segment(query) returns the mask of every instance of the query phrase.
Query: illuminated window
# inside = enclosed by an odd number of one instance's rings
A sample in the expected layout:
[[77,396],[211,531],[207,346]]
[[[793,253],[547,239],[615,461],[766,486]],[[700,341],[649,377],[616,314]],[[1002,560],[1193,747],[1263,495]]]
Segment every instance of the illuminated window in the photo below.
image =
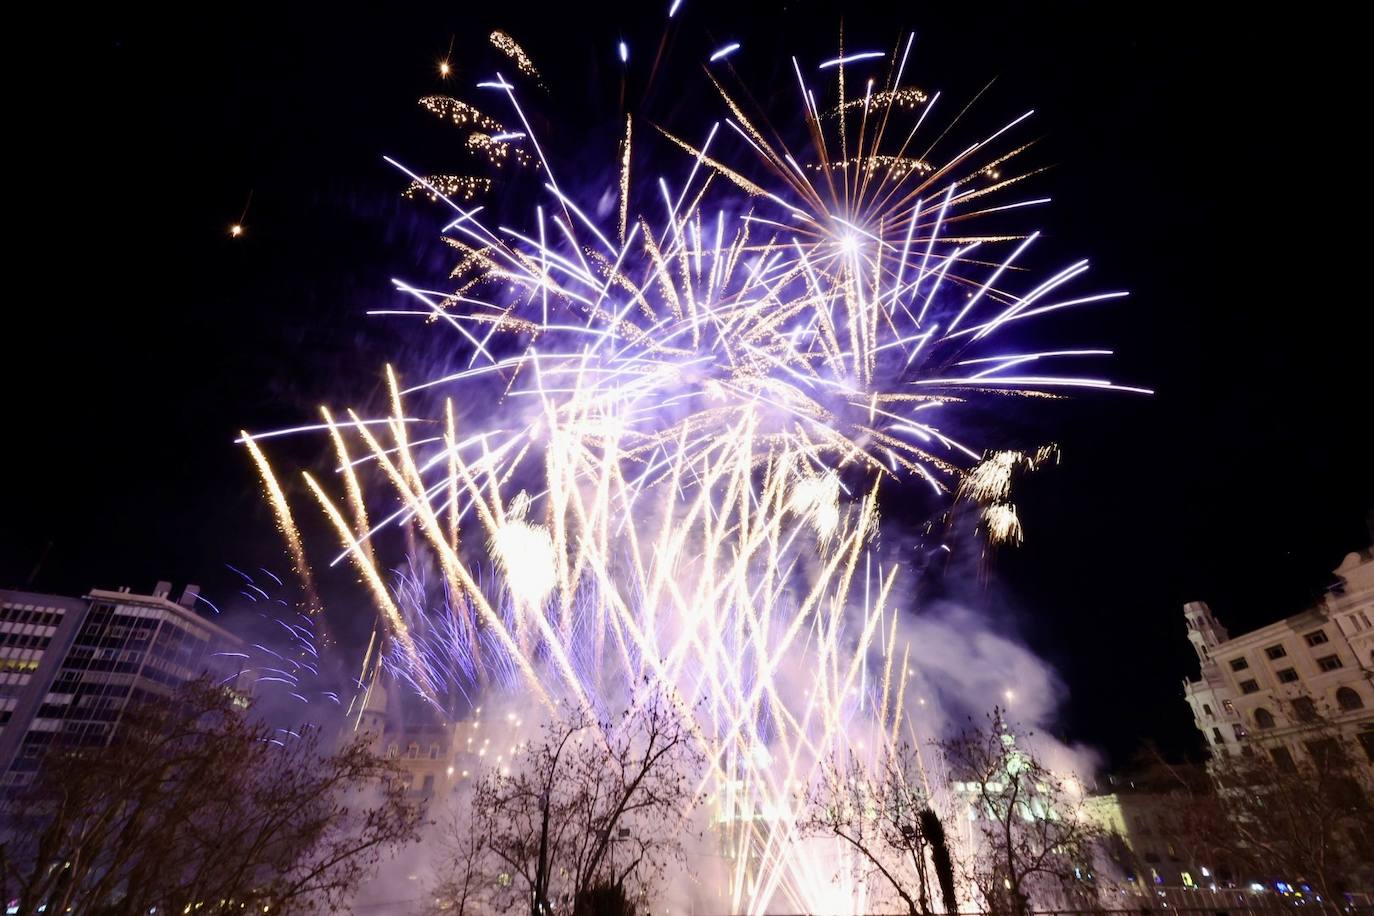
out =
[[1328,639],[1323,630],[1319,630],[1306,634],[1304,637],[1305,641],[1308,646],[1316,646],[1327,643]]
[[1343,667],[1343,663],[1338,656],[1333,654],[1317,659],[1318,665],[1322,671],[1327,672],[1339,669]]
[[1239,671],[1247,669],[1249,667],[1247,659],[1244,657],[1239,657],[1234,659],[1230,660],[1230,667],[1232,671]]
[[1223,707],[1225,711],[1229,714],[1234,714],[1234,707],[1230,699],[1224,699],[1223,702]]
[[1286,657],[1286,650],[1282,644],[1269,647],[1265,649],[1266,656],[1271,660],[1275,660]]
[[1295,669],[1290,667],[1277,671],[1277,679],[1282,683],[1292,683],[1298,681],[1299,677]]

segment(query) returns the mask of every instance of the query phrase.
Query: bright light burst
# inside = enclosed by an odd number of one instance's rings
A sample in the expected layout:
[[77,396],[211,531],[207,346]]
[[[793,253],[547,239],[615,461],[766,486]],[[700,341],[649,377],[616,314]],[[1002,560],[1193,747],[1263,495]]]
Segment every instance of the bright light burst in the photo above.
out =
[[[816,866],[814,846],[799,835],[796,798],[830,756],[885,753],[908,732],[908,650],[899,637],[900,557],[880,545],[879,487],[910,487],[939,513],[957,499],[975,502],[992,541],[1020,541],[1021,523],[1010,500],[1012,474],[1053,458],[1050,447],[1030,455],[964,440],[960,413],[1078,389],[1143,391],[1058,367],[1106,357],[1106,349],[1021,349],[1015,333],[1033,318],[1124,296],[1076,291],[1087,261],[1029,280],[1023,264],[1038,235],[978,229],[1046,200],[1017,196],[1026,112],[946,159],[933,156],[950,125],[930,126],[939,97],[903,84],[911,39],[891,53],[852,51],[808,67],[792,60],[799,98],[793,147],[717,82],[724,114],[695,141],[662,132],[672,150],[657,172],[632,156],[630,122],[614,158],[620,201],[606,208],[560,182],[511,81],[501,74],[479,83],[498,119],[459,99],[428,97],[425,108],[482,138],[469,146],[496,166],[514,162],[544,185],[523,225],[497,223],[469,201],[491,186],[487,179],[421,176],[396,163],[420,193],[452,209],[444,234],[460,258],[444,290],[395,283],[414,305],[375,313],[419,319],[426,334],[448,334],[459,357],[450,372],[401,384],[389,370],[390,416],[325,421],[312,429],[329,432],[338,459],[338,492],[306,476],[344,547],[376,598],[393,673],[442,708],[449,694],[504,688],[528,692],[550,708],[562,697],[600,710],[664,687],[689,714],[710,766],[698,790],[710,799],[731,868],[727,900],[734,911],[760,912],[776,899],[797,907],[864,907],[860,887],[834,887],[834,864]],[[378,533],[399,525],[413,534],[444,579],[440,602],[412,578],[390,587],[373,550]],[[246,436],[297,557],[300,540],[260,448],[271,433]],[[508,34],[491,38],[529,80],[538,72]]]

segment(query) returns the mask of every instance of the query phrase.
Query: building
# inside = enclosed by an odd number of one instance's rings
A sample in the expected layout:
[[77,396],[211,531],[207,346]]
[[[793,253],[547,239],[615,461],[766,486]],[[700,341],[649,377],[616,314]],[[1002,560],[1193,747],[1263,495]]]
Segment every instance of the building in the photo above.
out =
[[1200,658],[1200,678],[1184,680],[1184,696],[1213,755],[1254,753],[1258,746],[1283,766],[1314,750],[1316,732],[1336,731],[1344,741],[1362,748],[1366,760],[1374,763],[1374,550],[1349,554],[1335,573],[1340,581],[1312,608],[1248,633],[1231,637],[1205,602],[1191,602],[1184,607],[1188,636]]
[[38,770],[46,749],[56,743],[88,746],[109,743],[130,704],[169,693],[179,685],[203,674],[233,679],[239,674],[238,658],[223,653],[239,644],[239,639],[193,612],[198,586],[188,585],[178,601],[171,600],[171,583],[159,582],[151,595],[95,590],[81,599],[16,591],[0,591],[0,782],[7,786],[28,784]]
[[65,656],[77,627],[89,608],[89,602],[80,599],[20,591],[0,591],[0,774],[7,771],[20,736],[25,732]]
[[1145,767],[1135,772],[1109,775],[1085,800],[1084,813],[1109,835],[1107,851],[1127,881],[1137,886],[1138,892],[1149,894],[1157,887],[1186,888],[1214,887],[1233,878],[1227,864],[1211,859],[1208,850],[1195,849],[1189,841],[1193,831],[1180,828],[1179,818],[1188,816],[1187,798],[1212,791],[1209,777],[1201,768],[1187,765]]
[[405,702],[406,698],[388,687],[388,678],[380,672],[374,679],[365,696],[353,730],[346,732],[345,740],[355,732],[368,734],[373,752],[392,760],[401,768],[410,798],[427,804],[434,799],[446,799],[479,777],[484,770],[492,768],[508,774],[510,763],[521,747],[518,729],[525,725],[522,718],[511,711],[490,724],[484,720],[482,707],[475,708],[464,718],[452,720],[426,705]]

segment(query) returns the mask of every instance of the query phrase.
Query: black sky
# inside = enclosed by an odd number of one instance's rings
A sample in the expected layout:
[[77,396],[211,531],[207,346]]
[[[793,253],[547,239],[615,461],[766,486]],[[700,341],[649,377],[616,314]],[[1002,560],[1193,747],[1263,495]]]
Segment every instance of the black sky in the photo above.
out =
[[[1119,350],[1112,374],[1159,390],[1153,399],[1090,399],[1045,415],[1065,458],[1023,491],[1027,546],[1000,554],[985,604],[1057,666],[1071,689],[1064,729],[1123,761],[1145,736],[1181,752],[1193,744],[1178,681],[1196,668],[1181,623],[1181,602],[1206,598],[1235,631],[1296,611],[1325,585],[1344,553],[1364,545],[1374,486],[1368,440],[1372,342],[1357,218],[1365,164],[1345,146],[1362,128],[1349,31],[1317,5],[1269,19],[1255,7],[1207,10],[1206,4],[990,3],[952,5],[685,0],[671,51],[695,62],[714,40],[741,39],[747,53],[821,52],[837,34],[842,10],[849,41],[885,47],[915,28],[914,82],[965,99],[994,77],[982,125],[1034,106],[1055,205],[1044,226],[1056,257],[1092,256],[1098,283],[1132,290],[1128,304],[1086,317],[1087,327]],[[664,22],[656,3],[541,5],[229,3],[164,12],[51,10],[10,62],[11,194],[11,292],[6,310],[6,496],[0,520],[0,584],[32,587],[70,592],[171,578],[229,588],[223,563],[286,565],[235,432],[297,423],[320,403],[351,404],[372,395],[382,362],[405,351],[405,341],[361,314],[390,299],[389,276],[442,277],[432,215],[398,200],[399,181],[380,159],[390,152],[439,170],[458,152],[413,101],[441,87],[434,64],[453,45],[459,80],[471,80],[465,55],[494,26],[514,33],[550,77],[559,106],[597,116],[617,111],[616,40],[630,42],[632,98]],[[647,101],[670,108],[678,83],[663,80]],[[252,192],[244,238],[226,236]]]

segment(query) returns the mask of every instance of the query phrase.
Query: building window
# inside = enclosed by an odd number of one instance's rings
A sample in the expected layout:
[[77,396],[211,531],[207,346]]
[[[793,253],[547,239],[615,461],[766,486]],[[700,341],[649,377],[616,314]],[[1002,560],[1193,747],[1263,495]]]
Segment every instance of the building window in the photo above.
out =
[[1275,719],[1272,713],[1265,708],[1261,707],[1255,710],[1253,716],[1256,727],[1260,729],[1268,729],[1275,727]]
[[1215,716],[1211,708],[1209,704],[1204,703],[1202,708],[1206,716],[1211,717]]
[[1230,667],[1232,671],[1239,671],[1247,669],[1249,667],[1247,659],[1243,657],[1239,657],[1234,659],[1230,660]]
[[1363,731],[1358,734],[1358,739],[1368,759],[1374,763],[1374,731]]
[[430,759],[438,759],[439,756],[440,748],[438,744],[431,744],[429,750],[429,755]]
[[1270,750],[1271,756],[1279,770],[1283,772],[1290,773],[1296,772],[1296,766],[1291,754],[1287,748],[1283,747],[1277,747]]
[[1364,706],[1363,700],[1357,691],[1347,686],[1338,689],[1336,693],[1336,698],[1339,708],[1344,711],[1352,711],[1362,709]]
[[1268,647],[1264,650],[1266,655],[1270,660],[1275,660],[1286,657],[1286,650],[1282,644]]
[[1223,735],[1219,727],[1214,727],[1213,730],[1214,741],[1217,745],[1221,745],[1225,744]]
[[387,753],[387,757],[391,759],[395,759],[398,757],[399,747],[397,743],[393,743],[388,746]]
[[1306,634],[1304,638],[1307,645],[1314,647],[1328,642],[1328,638],[1322,629]]
[[1246,737],[1246,730],[1239,724],[1233,724],[1233,731],[1236,739],[1239,740]]
[[413,742],[408,745],[406,756],[410,759],[418,759],[419,755],[419,747],[418,743]]
[[1343,667],[1343,663],[1337,655],[1328,655],[1317,660],[1319,668],[1325,672],[1333,671]]
[[1290,667],[1277,671],[1277,679],[1282,683],[1292,683],[1298,681],[1299,677],[1295,669]]
[[426,794],[432,794],[434,786],[434,774],[424,775],[422,786],[422,792]]
[[1259,688],[1257,682],[1251,678],[1240,682],[1239,686],[1243,694],[1248,694],[1257,692]]
[[1234,714],[1235,710],[1232,701],[1228,699],[1223,699],[1223,708],[1227,714]]
[[1292,702],[1293,707],[1298,719],[1305,723],[1310,723],[1316,721],[1318,717],[1314,702],[1311,697],[1296,697]]
[[1322,770],[1344,761],[1342,750],[1338,742],[1334,739],[1329,738],[1305,742],[1306,749],[1316,765]]

